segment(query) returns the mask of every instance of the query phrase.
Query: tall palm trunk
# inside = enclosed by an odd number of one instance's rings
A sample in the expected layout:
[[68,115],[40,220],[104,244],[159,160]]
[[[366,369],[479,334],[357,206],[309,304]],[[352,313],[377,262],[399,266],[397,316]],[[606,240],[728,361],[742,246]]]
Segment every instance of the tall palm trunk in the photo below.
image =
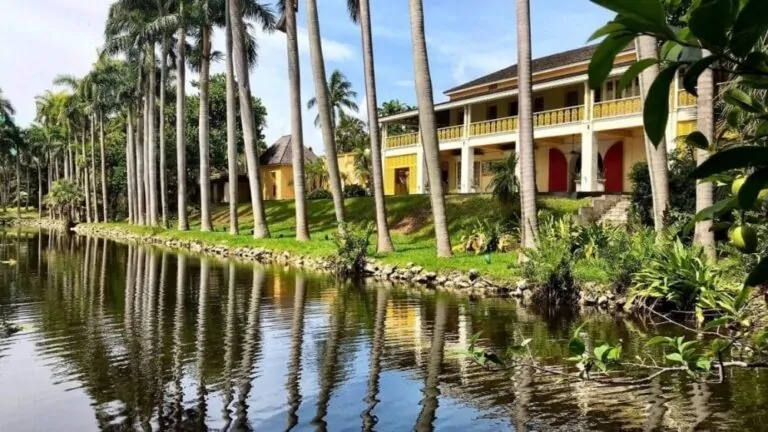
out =
[[230,1],[225,1],[225,18],[226,24],[225,28],[226,38],[226,116],[227,138],[228,180],[229,208],[229,230],[230,234],[235,235],[239,234],[238,211],[238,174],[236,132],[236,110],[233,55],[233,49],[232,30],[230,12]]
[[[664,217],[669,207],[669,190],[666,139],[662,140],[656,148],[646,136],[645,140],[646,152],[650,174],[654,209],[654,223],[656,231],[660,232],[664,227]],[[658,50],[656,39],[651,36],[640,36],[635,40],[638,60],[658,58]],[[640,84],[643,101],[645,100],[651,85],[659,74],[659,65],[652,65],[644,70],[640,77]]]
[[285,8],[286,33],[291,113],[291,137],[294,193],[295,197],[296,239],[300,241],[306,241],[310,239],[306,207],[306,190],[304,170],[304,149],[302,119],[302,108],[300,82],[300,66],[296,22],[296,0],[290,0]]
[[204,232],[211,231],[210,198],[210,175],[209,152],[209,105],[210,101],[209,86],[210,81],[211,27],[205,24],[201,30],[202,55],[199,82],[199,96],[200,100],[199,111],[199,173],[200,195],[200,221],[201,225],[200,229]]
[[17,145],[16,152],[16,195],[17,195],[16,199],[17,203],[16,204],[17,216],[20,220],[21,216],[21,150]]
[[361,26],[366,96],[372,168],[372,181],[375,205],[377,229],[377,251],[382,252],[390,252],[394,250],[387,223],[387,216],[382,168],[382,156],[378,118],[378,104],[377,100],[373,49],[369,0],[359,0],[360,26]]
[[518,51],[519,127],[519,145],[521,153],[521,201],[523,232],[523,246],[527,248],[536,248],[535,238],[538,228],[534,147],[533,126],[531,54],[530,9],[529,0],[517,0],[517,29]]
[[430,196],[434,222],[437,253],[438,257],[450,257],[452,253],[445,209],[445,201],[441,176],[439,153],[431,80],[426,45],[422,0],[409,0],[410,8],[410,20],[412,39],[412,47],[414,66],[415,84],[419,114],[419,122],[424,154],[429,182]]
[[98,209],[98,195],[96,183],[95,156],[95,124],[96,122],[95,113],[92,113],[90,117],[90,151],[91,155],[90,162],[90,178],[87,180],[91,182],[93,217],[93,221],[97,223],[99,222]]
[[135,146],[133,122],[133,108],[129,105],[126,124],[126,143],[127,179],[129,214],[129,222],[136,225],[138,217],[137,212],[138,203],[136,187],[135,150]]
[[43,187],[42,172],[42,168],[40,163],[37,164],[38,188],[38,218],[42,220],[43,204]]
[[155,49],[155,42],[149,44],[148,86],[147,93],[147,134],[148,140],[146,145],[147,177],[147,185],[149,205],[147,210],[149,214],[148,223],[152,226],[158,226],[157,173],[157,151],[156,140],[155,117],[156,106],[155,99],[156,80]]
[[103,221],[108,222],[108,202],[107,195],[106,172],[106,161],[104,124],[103,113],[100,109],[99,114],[99,131],[100,149],[101,181],[102,192],[103,212]]
[[135,184],[137,192],[137,200],[138,204],[137,208],[138,216],[138,224],[143,225],[145,224],[145,192],[143,180],[144,176],[143,140],[144,134],[143,110],[140,108],[141,102],[136,104],[139,106],[136,117],[137,129],[134,135],[135,139],[134,155],[135,157]]
[[343,223],[345,219],[344,210],[344,203],[342,185],[339,171],[329,93],[326,81],[326,74],[321,39],[317,6],[316,0],[307,0],[307,25],[308,29],[310,54],[315,87],[317,106],[323,140],[330,185],[333,197],[335,213],[337,222]]
[[[699,77],[697,85],[698,96],[697,103],[697,128],[707,139],[711,144],[714,139],[714,75],[712,69],[706,69]],[[714,232],[712,230],[712,220],[697,222],[695,229],[694,242],[703,247],[707,255],[712,259],[716,259]],[[714,197],[714,185],[709,182],[698,182],[696,188],[696,211],[698,212],[713,205]],[[709,152],[702,149],[696,149],[697,164],[703,163],[709,156]],[[705,49],[701,55],[706,56],[711,55]]]
[[160,192],[161,204],[161,219],[163,228],[169,228],[168,215],[168,200],[167,181],[166,177],[167,171],[166,151],[165,126],[166,91],[168,70],[167,63],[169,49],[168,44],[168,37],[164,35],[161,50],[161,75],[159,103],[159,165]]
[[259,167],[256,151],[255,129],[247,61],[245,47],[245,31],[240,1],[228,0],[230,4],[230,13],[233,42],[234,64],[237,74],[241,119],[245,145],[246,160],[250,187],[254,223],[253,236],[257,238],[269,237],[269,231],[264,210]]
[[86,148],[86,136],[85,125],[81,137],[82,138],[81,145],[82,169],[83,173],[81,177],[83,184],[84,191],[86,204],[85,207],[85,212],[86,220],[89,224],[92,222],[90,208],[91,210],[90,194],[89,177]]
[[[186,167],[186,141],[185,118],[186,108],[185,85],[185,57],[186,29],[183,20],[178,32],[177,84],[176,123],[176,134],[177,177],[178,185],[177,189],[178,211],[178,230],[185,231],[189,229],[187,210]],[[184,1],[180,1],[180,12],[183,17],[184,11]]]

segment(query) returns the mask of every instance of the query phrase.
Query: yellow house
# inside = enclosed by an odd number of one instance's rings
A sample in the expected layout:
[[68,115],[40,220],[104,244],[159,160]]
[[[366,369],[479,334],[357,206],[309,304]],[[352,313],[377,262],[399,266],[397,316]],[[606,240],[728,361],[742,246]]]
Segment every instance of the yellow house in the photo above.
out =
[[[600,89],[592,90],[588,87],[587,66],[597,46],[593,45],[536,59],[532,62],[533,82],[534,132],[537,188],[539,192],[560,193],[584,192],[595,193],[625,193],[631,189],[628,175],[632,166],[645,158],[640,88],[637,80],[621,93],[616,90],[619,78],[636,60],[635,49],[628,49],[618,55],[609,79]],[[447,90],[449,101],[435,105],[439,142],[442,182],[447,193],[486,192],[491,179],[491,163],[503,160],[515,151],[518,140],[517,121],[518,108],[517,66],[514,65]],[[427,190],[423,151],[418,132],[386,137],[388,125],[418,125],[418,111],[411,111],[379,119],[384,136],[383,156],[385,191],[387,195],[423,193]],[[668,149],[674,149],[676,137],[689,132],[695,127],[696,99],[685,92],[676,79],[666,136]]]

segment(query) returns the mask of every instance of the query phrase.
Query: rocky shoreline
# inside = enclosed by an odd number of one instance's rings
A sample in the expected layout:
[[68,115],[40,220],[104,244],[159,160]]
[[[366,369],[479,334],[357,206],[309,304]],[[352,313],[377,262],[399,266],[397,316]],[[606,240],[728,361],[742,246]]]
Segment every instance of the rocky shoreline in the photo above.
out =
[[13,219],[4,219],[2,225],[8,227],[17,227],[39,229],[62,231],[66,229],[66,224],[62,221],[45,218],[40,219],[34,218],[25,218],[19,219],[15,218]]
[[[515,283],[500,283],[484,276],[477,270],[472,269],[467,272],[453,271],[449,273],[439,274],[412,263],[402,266],[386,264],[368,257],[364,271],[364,276],[367,280],[387,283],[398,286],[415,287],[452,292],[472,298],[513,298],[523,302],[531,300],[537,288],[523,279]],[[309,257],[257,247],[232,247],[224,245],[209,244],[195,240],[181,240],[153,234],[137,234],[121,228],[100,226],[93,224],[82,224],[72,228],[77,234],[109,239],[115,241],[153,245],[227,259],[236,259],[241,261],[285,265],[318,272],[331,273],[336,272],[336,265],[332,257]],[[587,307],[593,307],[616,312],[621,311],[624,305],[624,300],[611,295],[600,295],[596,293],[605,290],[592,285],[589,290],[582,290],[580,304]]]

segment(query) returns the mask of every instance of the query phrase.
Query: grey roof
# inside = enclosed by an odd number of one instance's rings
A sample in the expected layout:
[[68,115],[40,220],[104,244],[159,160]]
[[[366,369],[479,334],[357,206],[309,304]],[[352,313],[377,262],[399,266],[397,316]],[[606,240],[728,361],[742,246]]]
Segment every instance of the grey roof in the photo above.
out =
[[[583,47],[539,58],[533,60],[531,65],[532,73],[535,73],[590,60],[598,45],[596,44]],[[481,77],[445,91],[446,94],[462,90],[481,85],[489,84],[508,79],[516,78],[518,74],[518,65],[516,64]],[[624,52],[630,51],[634,50],[634,46],[630,45]]]
[[[288,165],[292,164],[292,147],[291,145],[292,135],[286,135],[281,137],[273,144],[261,155],[259,161],[260,165]],[[318,158],[310,147],[304,146],[304,158],[305,162],[315,162]]]

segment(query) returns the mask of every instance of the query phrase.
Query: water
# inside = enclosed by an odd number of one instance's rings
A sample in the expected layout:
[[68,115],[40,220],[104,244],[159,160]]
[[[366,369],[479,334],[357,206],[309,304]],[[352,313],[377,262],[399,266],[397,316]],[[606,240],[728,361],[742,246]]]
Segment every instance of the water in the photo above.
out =
[[445,295],[339,283],[330,278],[273,268],[210,260],[88,238],[0,234],[0,313],[23,330],[0,341],[0,431],[174,430],[404,430],[764,430],[768,420],[768,377],[761,371],[733,370],[722,384],[693,383],[681,376],[667,377],[636,388],[603,387],[590,383],[565,383],[558,377],[523,369],[507,375],[470,365],[454,352],[466,346],[471,335],[480,331],[497,348],[531,336],[533,353],[549,364],[562,364],[569,335],[584,319],[595,340],[624,341],[625,358],[632,358],[651,334],[641,323],[602,316],[574,317],[539,313],[501,301],[472,302]]

